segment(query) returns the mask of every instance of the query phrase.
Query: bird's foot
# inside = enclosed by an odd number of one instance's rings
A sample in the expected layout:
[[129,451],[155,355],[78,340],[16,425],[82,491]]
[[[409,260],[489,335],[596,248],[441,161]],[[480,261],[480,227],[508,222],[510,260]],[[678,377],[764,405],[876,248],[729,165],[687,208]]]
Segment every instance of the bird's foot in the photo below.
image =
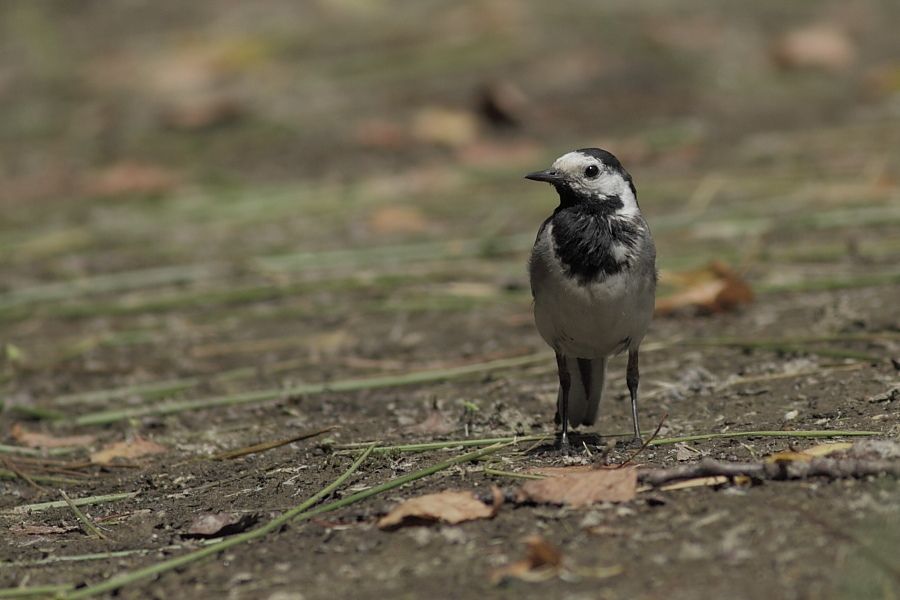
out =
[[624,448],[629,449],[639,449],[643,447],[644,443],[643,439],[639,436],[635,436],[629,440],[623,442]]
[[555,447],[560,456],[571,456],[573,453],[573,448],[570,442],[569,437],[565,434],[561,434],[558,439]]

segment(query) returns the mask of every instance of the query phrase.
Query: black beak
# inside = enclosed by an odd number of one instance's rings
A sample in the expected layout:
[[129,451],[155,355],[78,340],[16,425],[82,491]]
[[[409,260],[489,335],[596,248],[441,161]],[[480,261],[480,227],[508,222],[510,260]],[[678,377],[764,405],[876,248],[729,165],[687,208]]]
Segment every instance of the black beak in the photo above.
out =
[[563,178],[563,174],[559,171],[555,169],[547,169],[545,170],[539,171],[527,174],[525,178],[530,180],[542,182],[547,182],[552,184],[561,182]]

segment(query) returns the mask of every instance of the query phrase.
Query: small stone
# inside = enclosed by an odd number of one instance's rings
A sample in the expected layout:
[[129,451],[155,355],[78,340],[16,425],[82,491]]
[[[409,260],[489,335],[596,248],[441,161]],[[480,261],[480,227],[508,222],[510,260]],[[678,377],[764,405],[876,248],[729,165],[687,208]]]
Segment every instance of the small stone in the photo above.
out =
[[408,530],[408,534],[417,546],[422,547],[428,545],[433,537],[433,531],[425,527],[416,527]]

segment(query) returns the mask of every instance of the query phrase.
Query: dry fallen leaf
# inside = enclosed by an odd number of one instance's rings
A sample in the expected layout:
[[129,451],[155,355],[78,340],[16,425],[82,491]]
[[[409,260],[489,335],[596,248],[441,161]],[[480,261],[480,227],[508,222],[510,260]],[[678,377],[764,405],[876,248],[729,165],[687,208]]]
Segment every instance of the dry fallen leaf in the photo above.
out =
[[810,462],[813,458],[822,457],[838,452],[843,452],[852,448],[853,444],[849,442],[839,442],[837,443],[825,443],[816,445],[801,451],[783,451],[774,453],[766,457],[765,461],[771,463],[786,461],[791,461]]
[[202,514],[195,517],[184,536],[184,537],[207,538],[225,536],[243,532],[248,529],[258,521],[258,516],[254,514],[239,514],[224,512]]
[[84,193],[104,197],[117,197],[131,195],[147,195],[162,194],[173,190],[179,184],[179,178],[174,172],[162,166],[127,161],[112,165],[92,175],[83,185]]
[[99,464],[109,464],[118,458],[125,459],[132,459],[144,456],[166,452],[167,448],[150,440],[138,436],[133,439],[114,443],[105,447],[98,451],[91,454],[90,458],[92,463]]
[[836,442],[834,443],[822,443],[803,450],[802,453],[810,456],[817,457],[826,456],[836,452],[842,452],[850,449],[853,447],[853,443],[849,442]]
[[439,493],[425,495],[405,501],[393,509],[390,513],[379,520],[378,527],[382,529],[393,529],[404,525],[438,522],[454,524],[472,520],[493,517],[502,501],[502,495],[499,490],[494,489],[494,504],[490,506],[485,504],[468,491],[455,491],[451,490]]
[[662,278],[664,283],[672,284],[680,290],[675,293],[658,299],[656,305],[656,314],[667,315],[685,309],[693,309],[705,314],[725,312],[753,300],[753,293],[750,287],[731,269],[721,261],[713,261],[708,265],[701,269],[679,273],[663,273]]
[[671,491],[701,487],[712,487],[727,484],[730,478],[723,476],[710,476],[708,477],[702,477],[684,480],[669,484],[664,485],[658,488],[648,487],[647,490],[657,489],[660,491]]
[[810,455],[805,454],[801,452],[789,451],[780,451],[772,454],[765,458],[765,462],[772,463],[787,461],[792,461],[807,462],[811,461],[813,457]]
[[528,481],[520,487],[517,500],[521,502],[528,502],[565,505],[573,507],[583,507],[599,502],[624,502],[634,498],[637,490],[637,471],[631,467],[611,469],[592,469],[587,471],[580,469],[572,474],[551,477],[540,480]]
[[530,582],[545,581],[558,575],[562,569],[563,556],[560,550],[538,535],[534,535],[526,538],[526,558],[497,569],[490,574],[491,583],[498,584],[509,578],[515,578]]
[[856,60],[856,49],[852,40],[842,31],[833,25],[825,24],[815,24],[788,32],[773,47],[772,56],[776,64],[783,68],[790,69],[812,68],[833,71],[847,70]]
[[77,447],[88,446],[94,442],[96,438],[92,435],[82,435],[61,437],[57,437],[44,433],[27,431],[18,423],[12,426],[11,433],[12,437],[18,442],[25,446],[33,448],[44,448]]

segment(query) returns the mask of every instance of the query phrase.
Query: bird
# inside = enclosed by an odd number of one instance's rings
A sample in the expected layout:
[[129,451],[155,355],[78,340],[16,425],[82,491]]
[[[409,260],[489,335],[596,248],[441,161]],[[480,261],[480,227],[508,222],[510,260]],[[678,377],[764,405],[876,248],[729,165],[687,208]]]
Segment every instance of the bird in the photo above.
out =
[[634,436],[631,444],[642,444],[638,415],[639,349],[652,319],[658,277],[655,245],[650,229],[639,208],[636,189],[632,177],[612,153],[598,148],[585,148],[565,153],[553,162],[551,168],[526,174],[525,179],[549,183],[558,192],[559,204],[539,228],[528,263],[536,328],[543,339],[555,351],[559,384],[555,422],[561,429],[558,445],[565,452],[569,451],[568,427],[591,426],[596,422],[609,358],[628,351],[626,381],[630,396]]

